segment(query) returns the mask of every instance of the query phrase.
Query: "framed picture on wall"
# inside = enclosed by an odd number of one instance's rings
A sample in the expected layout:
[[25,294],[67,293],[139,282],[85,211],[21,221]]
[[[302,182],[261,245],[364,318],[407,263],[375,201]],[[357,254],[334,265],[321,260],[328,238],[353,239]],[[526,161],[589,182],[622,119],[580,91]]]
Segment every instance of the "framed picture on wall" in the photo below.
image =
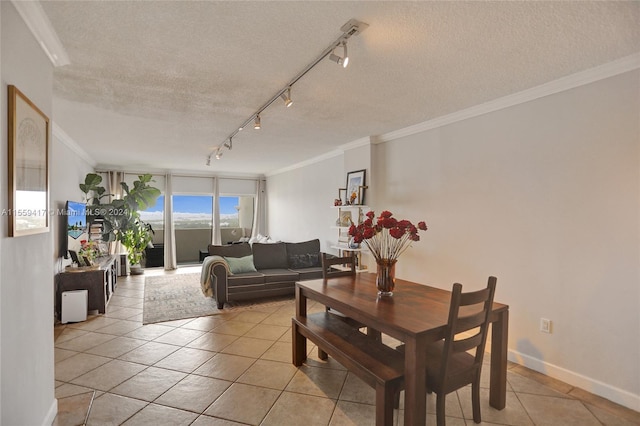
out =
[[41,111],[21,92],[14,85],[8,85],[8,133],[9,174],[8,178],[9,192],[9,237],[49,232],[49,185],[48,170],[49,118]]
[[366,188],[365,177],[366,170],[360,170],[358,171],[353,171],[348,173],[347,176],[346,188],[347,188],[346,200],[348,204],[355,205],[360,205],[364,204],[364,192]]

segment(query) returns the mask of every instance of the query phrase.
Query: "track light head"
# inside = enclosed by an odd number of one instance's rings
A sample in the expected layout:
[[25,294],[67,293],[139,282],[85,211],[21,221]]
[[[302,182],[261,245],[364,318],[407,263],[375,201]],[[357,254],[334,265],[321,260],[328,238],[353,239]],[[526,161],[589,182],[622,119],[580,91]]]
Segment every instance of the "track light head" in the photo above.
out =
[[206,165],[209,166],[210,166],[211,162],[211,156],[208,156],[207,158]]
[[329,59],[335,62],[345,68],[348,66],[349,60],[347,50],[346,42],[342,42],[341,44],[343,48],[344,55],[345,56],[341,57],[332,52],[329,57]]
[[219,147],[216,153],[216,159],[219,160],[221,159],[223,154],[220,148]]
[[287,108],[291,106],[293,102],[290,95],[291,90],[289,87],[286,91],[286,94],[284,93],[283,92],[280,96],[283,100]]
[[232,150],[233,145],[232,138],[230,137],[228,142],[223,145],[230,150]]
[[261,115],[257,114],[254,121],[254,129],[258,130],[261,129],[261,123],[260,116]]

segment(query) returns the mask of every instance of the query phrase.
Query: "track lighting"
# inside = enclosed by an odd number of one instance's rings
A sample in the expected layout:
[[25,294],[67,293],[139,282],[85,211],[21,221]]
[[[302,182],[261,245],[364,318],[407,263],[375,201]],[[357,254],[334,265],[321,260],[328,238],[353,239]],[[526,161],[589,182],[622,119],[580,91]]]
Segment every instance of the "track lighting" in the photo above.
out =
[[332,52],[329,57],[329,59],[346,68],[348,66],[349,60],[346,42],[342,42],[341,44],[343,48],[344,57],[341,57]]
[[232,150],[233,144],[232,138],[230,137],[228,142],[223,145],[230,150]]
[[285,95],[285,93],[283,93],[280,95],[284,102],[287,108],[291,106],[293,102],[290,95],[291,90],[292,89],[288,88]]
[[209,166],[210,166],[211,162],[211,156],[208,156],[207,158],[206,165]]
[[[262,105],[243,123],[233,132],[229,135],[225,141],[216,148],[216,159],[221,159],[223,147],[231,150],[232,146],[232,138],[236,136],[245,127],[250,125],[252,120],[254,121],[254,129],[261,129],[261,125],[260,114],[279,98],[282,98],[286,107],[290,107],[293,102],[291,98],[291,89],[294,84],[308,73],[312,69],[328,56],[331,61],[335,62],[345,68],[348,66],[349,60],[347,49],[347,40],[351,37],[359,34],[366,29],[369,25],[352,18],[340,28],[342,34],[333,42],[312,62],[294,77],[279,91],[275,95]],[[341,46],[343,50],[343,56],[336,55],[335,50]],[[207,160],[207,165],[210,165],[211,153]]]

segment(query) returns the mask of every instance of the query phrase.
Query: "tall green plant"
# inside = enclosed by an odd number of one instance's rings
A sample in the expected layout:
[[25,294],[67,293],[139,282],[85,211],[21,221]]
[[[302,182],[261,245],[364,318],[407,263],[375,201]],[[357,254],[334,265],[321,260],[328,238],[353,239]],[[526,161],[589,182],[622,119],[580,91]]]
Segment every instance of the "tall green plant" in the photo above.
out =
[[94,173],[90,173],[85,176],[85,181],[79,185],[80,189],[85,195],[85,200],[87,204],[87,216],[90,224],[98,217],[103,218],[103,228],[102,239],[107,242],[120,241],[128,250],[131,264],[139,263],[146,247],[151,242],[153,231],[150,225],[140,219],[139,211],[144,210],[155,203],[160,194],[160,190],[150,185],[153,180],[151,174],[138,175],[138,180],[133,182],[133,187],[129,187],[125,182],[120,182],[124,193],[122,199],[114,199],[109,202],[102,202],[105,198],[111,196],[102,185],[102,177]]

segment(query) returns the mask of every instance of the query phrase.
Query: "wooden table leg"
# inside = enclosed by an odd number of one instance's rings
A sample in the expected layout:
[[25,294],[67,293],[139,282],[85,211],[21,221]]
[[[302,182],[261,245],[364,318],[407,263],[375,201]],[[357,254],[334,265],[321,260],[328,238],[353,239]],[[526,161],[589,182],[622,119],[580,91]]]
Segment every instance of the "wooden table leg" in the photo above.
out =
[[405,343],[405,409],[404,426],[422,426],[426,424],[426,355],[426,341],[423,339],[408,339]]
[[490,381],[490,405],[495,408],[501,410],[505,408],[506,404],[506,391],[508,332],[508,326],[509,312],[506,310],[498,314],[498,320],[492,323],[491,356]]
[[[307,340],[298,330],[297,324],[292,319],[292,363],[296,366],[301,366],[306,359],[307,353]],[[302,293],[299,287],[297,285],[295,290],[296,300],[296,317],[307,317],[307,298]]]

